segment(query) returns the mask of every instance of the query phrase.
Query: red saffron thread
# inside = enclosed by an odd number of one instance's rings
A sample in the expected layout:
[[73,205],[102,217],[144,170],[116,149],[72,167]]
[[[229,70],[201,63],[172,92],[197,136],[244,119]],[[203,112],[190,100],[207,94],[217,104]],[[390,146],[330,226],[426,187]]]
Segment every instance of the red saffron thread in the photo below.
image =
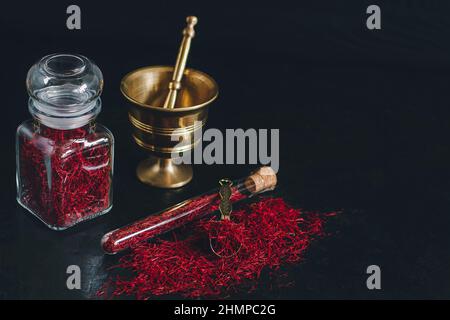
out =
[[[122,257],[114,268],[120,272],[118,276],[110,278],[96,295],[111,298],[122,296],[133,296],[137,299],[148,299],[153,296],[170,295],[177,295],[189,298],[223,296],[246,288],[249,292],[255,289],[262,272],[265,268],[278,272],[281,266],[300,262],[305,251],[313,239],[324,234],[323,229],[324,224],[323,215],[292,208],[281,198],[263,198],[258,202],[245,206],[232,212],[232,220],[219,222],[215,219],[202,219],[194,224],[194,234],[182,240],[159,240],[155,242],[136,244],[130,253]],[[236,253],[227,258],[221,258],[214,254],[209,246],[209,238],[213,235],[216,252]],[[132,272],[132,277],[124,278],[121,273]],[[240,248],[236,251],[236,243],[240,243]],[[336,214],[331,212],[327,216]]]
[[65,228],[95,215],[107,209],[110,205],[110,193],[112,176],[112,157],[110,147],[103,143],[97,143],[98,137],[96,133],[92,132],[89,125],[80,128],[68,130],[59,130],[40,125],[39,132],[34,132],[29,135],[20,137],[20,168],[21,190],[20,199],[23,204],[50,226],[58,228]]

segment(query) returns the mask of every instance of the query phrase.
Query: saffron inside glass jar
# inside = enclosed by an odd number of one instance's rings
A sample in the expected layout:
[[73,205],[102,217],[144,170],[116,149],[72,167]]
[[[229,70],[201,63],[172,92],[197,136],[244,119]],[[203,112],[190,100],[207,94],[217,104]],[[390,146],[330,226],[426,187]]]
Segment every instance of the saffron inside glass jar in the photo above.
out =
[[80,222],[108,212],[112,206],[113,149],[114,141],[112,133],[102,125],[95,123],[95,119],[101,108],[100,94],[103,86],[103,80],[101,72],[96,65],[83,56],[64,54],[56,54],[44,57],[29,70],[27,78],[27,88],[30,96],[29,110],[34,119],[25,121],[18,127],[16,136],[17,186],[17,200],[21,205],[51,228],[57,230],[65,229]]

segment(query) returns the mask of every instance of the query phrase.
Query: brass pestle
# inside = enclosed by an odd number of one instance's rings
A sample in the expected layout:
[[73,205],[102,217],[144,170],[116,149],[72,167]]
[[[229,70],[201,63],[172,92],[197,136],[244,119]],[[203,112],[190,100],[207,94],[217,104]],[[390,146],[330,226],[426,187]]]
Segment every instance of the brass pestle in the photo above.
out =
[[163,108],[174,108],[175,106],[178,91],[181,89],[181,80],[183,76],[185,70],[187,59],[189,52],[192,39],[195,35],[194,27],[198,21],[197,17],[193,16],[188,16],[186,19],[187,25],[183,32],[183,38],[179,50],[171,82],[169,84],[169,92],[165,101]]

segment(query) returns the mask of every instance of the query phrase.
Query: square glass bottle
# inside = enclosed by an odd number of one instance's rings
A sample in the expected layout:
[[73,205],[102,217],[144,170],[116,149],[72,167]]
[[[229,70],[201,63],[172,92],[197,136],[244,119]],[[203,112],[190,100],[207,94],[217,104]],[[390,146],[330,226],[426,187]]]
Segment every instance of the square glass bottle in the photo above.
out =
[[53,54],[43,58],[29,70],[27,78],[27,87],[29,95],[29,110],[34,119],[23,122],[18,128],[16,136],[16,164],[17,200],[26,209],[37,217],[49,227],[56,230],[63,230],[80,222],[108,212],[112,206],[112,188],[114,145],[113,135],[107,128],[94,122],[101,109],[100,95],[103,87],[103,78],[100,69],[92,62],[84,56],[67,54]]

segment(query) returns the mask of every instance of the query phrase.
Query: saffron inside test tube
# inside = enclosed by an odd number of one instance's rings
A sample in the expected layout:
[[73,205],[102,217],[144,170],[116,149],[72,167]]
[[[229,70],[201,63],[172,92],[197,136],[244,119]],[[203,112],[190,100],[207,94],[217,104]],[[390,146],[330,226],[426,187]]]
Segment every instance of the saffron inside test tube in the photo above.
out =
[[[104,235],[101,242],[103,250],[109,254],[114,254],[130,247],[135,244],[155,237],[182,226],[188,223],[199,219],[218,210],[220,202],[220,198],[217,192],[214,192],[195,197],[180,203],[166,210],[148,217],[126,226],[112,231]],[[242,190],[242,185],[232,188],[232,195],[230,201],[235,202],[247,198],[252,195]]]
[[[169,208],[156,214],[150,215],[143,219],[118,229],[109,232],[103,236],[101,243],[103,250],[109,254],[114,254],[130,247],[136,244],[150,239],[191,222],[218,211],[221,199],[217,188],[187,200]],[[236,180],[231,182],[231,195],[229,199],[232,203],[248,198],[256,194],[264,192],[273,189],[277,183],[276,174],[270,167],[262,167],[245,178]]]

